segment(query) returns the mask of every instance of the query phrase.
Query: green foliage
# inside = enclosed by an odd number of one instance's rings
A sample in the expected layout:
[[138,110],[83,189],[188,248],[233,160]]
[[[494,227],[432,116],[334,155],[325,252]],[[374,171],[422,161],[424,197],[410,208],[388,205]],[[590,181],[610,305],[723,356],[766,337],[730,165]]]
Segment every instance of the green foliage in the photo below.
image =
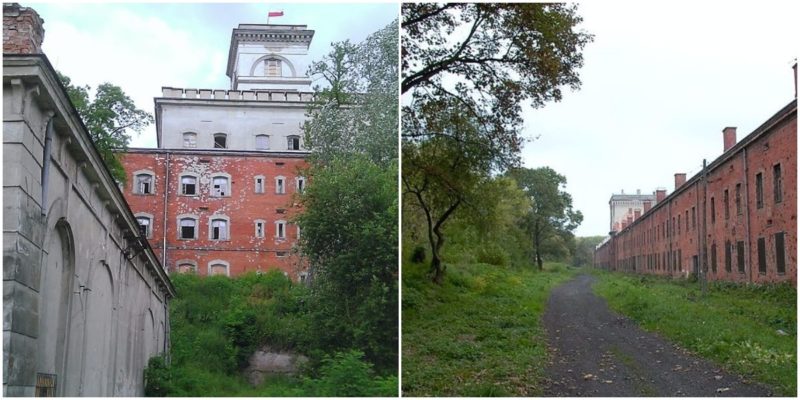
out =
[[144,372],[145,388],[145,396],[150,397],[165,397],[168,393],[168,389],[171,383],[171,374],[169,369],[163,356],[162,355],[151,357]]
[[578,267],[585,267],[592,266],[595,248],[600,243],[605,239],[605,236],[593,236],[589,237],[575,237],[575,251],[572,258],[572,265]]
[[64,86],[71,101],[87,129],[101,157],[110,171],[113,178],[122,183],[126,183],[126,175],[116,152],[125,151],[130,141],[129,131],[139,133],[154,121],[153,117],[145,111],[137,108],[132,99],[126,95],[121,88],[109,83],[103,83],[98,86],[94,96],[90,100],[91,87],[72,85],[70,78],[57,72],[59,78]]
[[372,365],[367,362],[363,361],[364,353],[355,350],[344,352],[337,352],[332,356],[325,357],[319,370],[321,376],[316,379],[306,378],[305,384],[315,396],[326,397],[368,397],[377,396],[384,397],[397,396],[398,383],[396,376],[382,378],[374,376]]
[[797,333],[796,290],[791,285],[765,286],[744,285],[732,283],[712,283],[706,296],[701,295],[699,285],[683,280],[672,280],[655,277],[642,278],[600,271],[594,271],[600,280],[595,286],[595,291],[606,299],[612,308],[634,319],[646,329],[659,332],[692,351],[716,361],[736,372],[750,376],[773,387],[777,394],[783,396],[796,396],[796,374],[797,366],[796,337]]
[[551,288],[569,279],[574,272],[558,264],[546,263],[543,274],[529,268],[508,268],[482,264],[452,264],[440,287],[426,278],[426,266],[419,264],[403,264],[403,364],[402,395],[407,396],[541,396],[540,383],[547,363],[547,347],[540,320]]

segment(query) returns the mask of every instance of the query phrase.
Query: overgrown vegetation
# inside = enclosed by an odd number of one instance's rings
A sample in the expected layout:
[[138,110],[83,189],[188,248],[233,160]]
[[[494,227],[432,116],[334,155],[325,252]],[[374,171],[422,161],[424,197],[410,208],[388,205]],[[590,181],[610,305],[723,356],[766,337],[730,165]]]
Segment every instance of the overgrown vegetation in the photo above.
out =
[[403,263],[403,396],[541,396],[541,389],[537,385],[543,375],[546,359],[545,335],[540,325],[540,317],[543,312],[550,288],[570,278],[574,273],[563,264],[546,262],[542,273],[528,266],[524,268],[505,267],[476,263],[453,265],[440,286],[426,278],[427,266],[423,263]]
[[[171,278],[180,296],[171,301],[171,361],[168,366],[161,357],[151,358],[146,374],[146,395],[175,397],[198,396],[394,396],[397,391],[397,377],[391,373],[380,376],[361,350],[354,348],[328,352],[319,335],[310,329],[314,312],[309,306],[310,291],[302,285],[294,284],[278,270],[261,275],[250,273],[234,279],[221,276],[204,277],[188,274],[176,275]],[[245,380],[241,373],[252,353],[266,343],[273,349],[308,355],[311,359],[307,368],[298,376],[284,376],[267,379],[261,386],[253,387]],[[346,381],[358,383],[343,385],[345,374],[351,375]]]
[[713,360],[733,371],[749,376],[772,387],[778,395],[795,397],[797,393],[797,348],[796,289],[789,285],[767,286],[743,285],[723,282],[710,284],[707,296],[701,296],[699,285],[688,281],[646,276],[633,276],[594,270],[599,279],[595,286],[595,292],[605,298],[613,309],[632,318],[648,330],[659,332],[688,349]]

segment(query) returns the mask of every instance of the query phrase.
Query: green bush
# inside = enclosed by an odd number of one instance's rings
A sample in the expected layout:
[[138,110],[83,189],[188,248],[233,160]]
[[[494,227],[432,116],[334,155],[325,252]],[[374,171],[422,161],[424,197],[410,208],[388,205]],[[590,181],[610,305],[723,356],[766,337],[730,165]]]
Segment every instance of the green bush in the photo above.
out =
[[420,263],[424,262],[425,258],[425,248],[421,246],[415,246],[411,258],[411,262],[416,263]]
[[151,357],[144,372],[145,388],[145,396],[150,397],[165,397],[169,392],[171,381],[171,373],[163,356],[159,355],[157,356]]

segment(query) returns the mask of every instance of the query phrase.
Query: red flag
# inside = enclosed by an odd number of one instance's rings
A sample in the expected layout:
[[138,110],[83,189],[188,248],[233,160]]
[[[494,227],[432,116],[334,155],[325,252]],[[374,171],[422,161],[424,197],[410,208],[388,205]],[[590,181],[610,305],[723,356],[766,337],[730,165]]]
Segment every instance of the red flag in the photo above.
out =
[[268,13],[268,17],[279,17],[284,15],[283,12],[284,11],[271,11],[269,12]]

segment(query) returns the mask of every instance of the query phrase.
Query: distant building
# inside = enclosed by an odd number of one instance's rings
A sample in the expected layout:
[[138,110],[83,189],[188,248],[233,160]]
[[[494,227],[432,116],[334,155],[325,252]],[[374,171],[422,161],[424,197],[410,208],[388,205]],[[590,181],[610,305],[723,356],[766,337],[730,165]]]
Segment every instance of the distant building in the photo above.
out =
[[728,127],[723,130],[723,154],[687,182],[685,174],[675,174],[675,191],[663,199],[657,198],[657,204],[605,240],[595,251],[595,266],[608,269],[661,275],[686,276],[703,268],[709,280],[721,280],[758,283],[787,281],[797,285],[797,103],[796,98],[738,143],[736,143],[736,128]]
[[636,194],[625,194],[623,189],[620,194],[613,194],[609,200],[610,212],[610,232],[618,232],[625,228],[656,204],[660,195],[662,200],[666,195],[666,191],[660,189],[654,194],[641,194],[640,190],[636,190]]
[[47,57],[40,52],[44,33],[42,21],[34,10],[15,3],[5,3],[3,7],[3,388],[3,396],[85,396],[100,397],[144,395],[143,371],[150,357],[169,351],[168,303],[176,292],[154,253],[139,231],[137,222],[101,158]]
[[162,96],[154,99],[158,149],[132,148],[123,157],[123,164],[128,174],[128,183],[124,190],[125,196],[162,263],[171,272],[193,272],[202,275],[238,275],[248,271],[265,271],[278,268],[294,279],[303,279],[304,271],[293,248],[302,231],[291,220],[297,208],[296,194],[302,192],[309,182],[303,174],[308,153],[304,147],[302,131],[306,111],[314,98],[309,77],[304,74],[307,69],[307,51],[315,32],[304,25],[242,24],[232,32],[227,69],[231,90],[163,88]]

